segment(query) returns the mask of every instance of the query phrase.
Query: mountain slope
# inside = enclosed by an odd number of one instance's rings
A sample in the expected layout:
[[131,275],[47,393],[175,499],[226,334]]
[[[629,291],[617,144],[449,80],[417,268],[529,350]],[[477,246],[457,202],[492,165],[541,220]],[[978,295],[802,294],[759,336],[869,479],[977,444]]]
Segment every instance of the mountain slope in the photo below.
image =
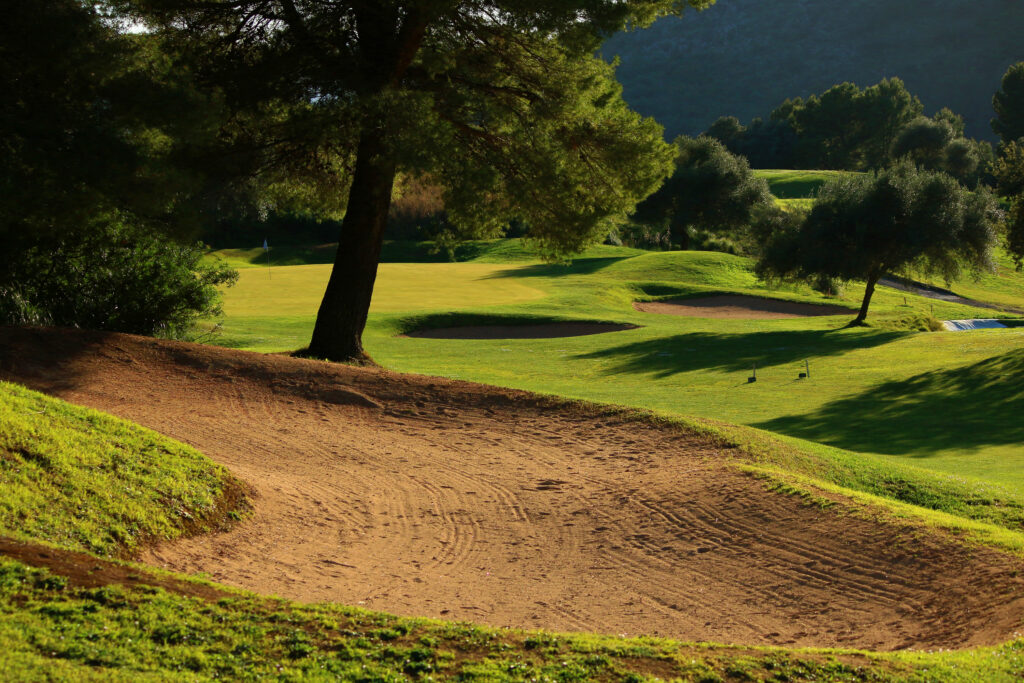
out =
[[663,19],[647,30],[614,36],[603,49],[605,58],[621,57],[618,73],[627,101],[641,113],[657,118],[666,128],[666,136],[699,133],[720,116],[735,115],[745,123],[755,116],[765,116],[785,98],[818,93],[839,82],[852,81],[863,87],[897,75],[921,98],[928,114],[947,106],[966,117],[968,136],[995,139],[989,126],[992,98],[1008,65],[1024,59],[1024,6],[1017,0],[907,0],[895,3],[884,0],[864,0],[854,3],[837,0],[779,0],[770,4],[753,0],[722,0],[703,13],[690,12],[681,19]]

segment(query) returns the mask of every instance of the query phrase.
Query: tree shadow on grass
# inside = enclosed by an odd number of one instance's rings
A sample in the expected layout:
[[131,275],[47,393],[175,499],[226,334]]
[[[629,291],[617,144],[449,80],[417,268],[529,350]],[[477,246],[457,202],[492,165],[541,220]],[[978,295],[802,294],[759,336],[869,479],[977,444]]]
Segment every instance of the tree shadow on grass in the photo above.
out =
[[624,257],[600,257],[576,259],[566,264],[535,264],[505,269],[488,277],[487,279],[538,277],[558,277],[570,275],[589,275],[604,269],[616,263],[634,257],[626,256]]
[[1024,348],[964,367],[918,375],[909,379],[884,383],[859,395],[833,401],[812,414],[777,418],[752,425],[760,428],[853,450],[919,457],[926,457],[941,449],[1017,444],[1024,440]]
[[642,341],[578,355],[577,359],[614,359],[608,374],[628,373],[649,374],[661,377],[697,370],[714,370],[737,371],[751,368],[755,364],[759,369],[796,362],[801,360],[840,355],[850,351],[878,346],[892,342],[908,334],[904,332],[807,330],[727,334],[698,332]]

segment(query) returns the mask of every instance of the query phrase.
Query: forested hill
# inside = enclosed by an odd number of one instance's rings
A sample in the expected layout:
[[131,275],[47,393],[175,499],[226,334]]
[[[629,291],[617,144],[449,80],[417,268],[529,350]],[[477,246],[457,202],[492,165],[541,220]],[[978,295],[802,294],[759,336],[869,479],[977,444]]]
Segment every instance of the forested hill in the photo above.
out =
[[641,113],[656,117],[666,128],[666,136],[699,133],[720,116],[735,115],[744,123],[756,116],[765,116],[785,98],[819,93],[836,83],[850,80],[863,88],[891,75],[904,79],[909,90],[920,97],[929,115],[945,105],[966,118],[968,136],[995,139],[988,122],[993,115],[990,102],[1008,65],[1024,59],[1024,0],[773,0],[721,0],[703,13],[689,12],[681,19],[662,19],[649,29],[615,36],[603,49],[604,57],[620,56],[619,80],[623,83],[626,100]]

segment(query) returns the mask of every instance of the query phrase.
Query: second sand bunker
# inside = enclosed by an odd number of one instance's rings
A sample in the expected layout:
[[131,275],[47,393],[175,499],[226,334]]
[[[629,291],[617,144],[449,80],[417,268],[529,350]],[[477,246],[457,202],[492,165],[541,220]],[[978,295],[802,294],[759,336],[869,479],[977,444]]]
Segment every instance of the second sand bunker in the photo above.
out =
[[642,312],[691,317],[729,319],[780,319],[816,316],[827,316],[853,314],[855,310],[841,306],[813,304],[743,295],[716,295],[707,297],[648,302],[634,302],[634,309]]

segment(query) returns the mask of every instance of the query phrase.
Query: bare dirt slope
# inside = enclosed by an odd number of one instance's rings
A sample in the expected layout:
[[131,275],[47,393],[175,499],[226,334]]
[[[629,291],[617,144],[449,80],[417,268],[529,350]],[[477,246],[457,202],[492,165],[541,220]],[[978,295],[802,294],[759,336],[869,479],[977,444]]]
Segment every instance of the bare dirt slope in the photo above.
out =
[[145,561],[185,572],[207,572],[220,582],[303,600],[330,600],[393,612],[523,627],[669,636],[689,640],[875,648],[934,648],[996,643],[1010,635],[1024,615],[1022,562],[991,550],[969,549],[941,537],[802,506],[796,498],[769,493],[760,482],[729,467],[733,455],[705,439],[673,428],[633,421],[601,406],[564,406],[529,394],[437,379],[119,335],[0,328],[0,377],[125,417],[200,448],[255,487],[254,516],[231,531],[148,550]]

